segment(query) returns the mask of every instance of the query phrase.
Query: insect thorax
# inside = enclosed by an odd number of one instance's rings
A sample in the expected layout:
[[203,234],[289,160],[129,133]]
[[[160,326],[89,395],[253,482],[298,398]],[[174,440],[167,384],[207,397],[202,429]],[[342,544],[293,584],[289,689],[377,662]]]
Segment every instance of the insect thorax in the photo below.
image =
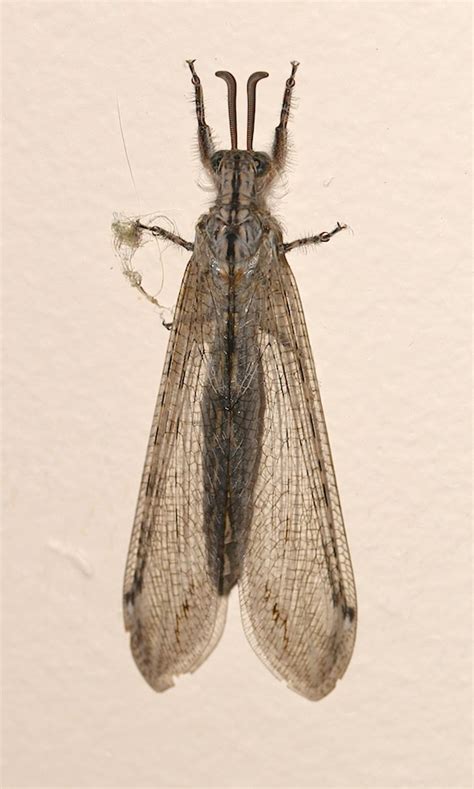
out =
[[214,207],[204,220],[204,229],[211,251],[212,256],[220,264],[239,264],[255,257],[262,239],[262,224],[258,213],[250,208],[231,204]]

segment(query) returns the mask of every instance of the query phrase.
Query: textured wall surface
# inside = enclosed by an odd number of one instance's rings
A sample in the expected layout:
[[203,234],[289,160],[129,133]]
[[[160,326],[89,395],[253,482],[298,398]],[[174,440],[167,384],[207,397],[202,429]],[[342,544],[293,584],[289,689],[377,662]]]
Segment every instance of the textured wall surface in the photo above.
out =
[[[469,599],[470,595],[469,428],[470,71],[470,3],[268,3],[16,2],[3,4],[4,84],[4,445],[7,453],[4,471],[4,787],[460,787],[469,786]],[[354,228],[318,250],[290,255],[301,290],[322,390],[358,586],[361,623],[352,664],[338,688],[321,703],[306,702],[272,677],[246,644],[234,597],[223,641],[200,670],[160,697],[147,687],[132,662],[121,618],[121,581],[146,442],[168,336],[155,310],[126,285],[112,247],[110,228],[112,211],[164,214],[187,239],[211,196],[200,189],[191,83],[184,58],[196,57],[205,92],[209,122],[227,146],[226,91],[213,72],[229,68],[239,80],[240,128],[245,128],[245,82],[250,72],[266,68],[271,77],[258,87],[256,148],[269,146],[291,60],[300,60],[293,117],[291,168],[275,207],[291,238],[332,228],[337,219]],[[166,305],[174,303],[187,254],[150,244],[139,262],[148,286]],[[137,191],[128,172],[117,115],[117,98]]]

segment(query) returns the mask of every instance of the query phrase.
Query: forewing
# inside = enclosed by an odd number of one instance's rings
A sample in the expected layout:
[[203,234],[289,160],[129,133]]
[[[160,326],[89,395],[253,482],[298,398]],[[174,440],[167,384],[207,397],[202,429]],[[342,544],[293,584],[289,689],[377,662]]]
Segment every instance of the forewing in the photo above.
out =
[[261,296],[263,305],[260,337],[265,403],[261,461],[254,495],[253,517],[239,586],[244,629],[253,648],[270,669],[293,689],[310,699],[316,700],[328,694],[345,671],[352,653],[356,629],[356,597],[350,558],[317,380],[300,299],[292,273],[284,256],[276,253],[276,245],[270,248],[266,293]]
[[173,685],[173,675],[194,671],[213,649],[221,634],[225,619],[226,598],[219,597],[211,578],[203,525],[203,507],[202,428],[201,403],[206,374],[209,344],[210,289],[207,281],[209,266],[198,248],[189,262],[180,291],[149,442],[127,562],[124,587],[124,613],[126,629],[130,631],[132,653],[143,676],[155,690],[162,691]]

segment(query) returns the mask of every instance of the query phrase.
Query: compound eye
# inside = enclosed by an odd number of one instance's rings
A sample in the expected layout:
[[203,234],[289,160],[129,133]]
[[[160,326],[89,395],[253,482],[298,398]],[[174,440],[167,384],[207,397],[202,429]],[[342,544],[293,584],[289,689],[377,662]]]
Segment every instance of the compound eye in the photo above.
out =
[[262,157],[255,156],[254,160],[256,167],[256,176],[260,176],[264,174],[268,171],[269,164],[268,160],[267,160]]
[[223,153],[219,151],[212,156],[211,161],[211,165],[213,170],[217,173],[219,170],[223,157]]

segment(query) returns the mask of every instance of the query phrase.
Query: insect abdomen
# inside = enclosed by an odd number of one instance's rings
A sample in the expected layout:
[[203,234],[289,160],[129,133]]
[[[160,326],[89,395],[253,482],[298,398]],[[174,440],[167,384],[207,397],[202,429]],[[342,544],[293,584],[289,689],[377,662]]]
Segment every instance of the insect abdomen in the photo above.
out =
[[227,594],[239,579],[249,529],[252,517],[253,492],[261,454],[261,429],[264,406],[263,377],[259,356],[257,309],[258,299],[252,299],[250,292],[254,285],[253,276],[244,277],[240,269],[232,264],[227,266],[227,277],[222,277],[213,299],[216,307],[214,336],[202,405],[203,433],[205,440],[203,460],[205,495],[204,500],[204,519],[209,560],[213,578],[220,594]]

